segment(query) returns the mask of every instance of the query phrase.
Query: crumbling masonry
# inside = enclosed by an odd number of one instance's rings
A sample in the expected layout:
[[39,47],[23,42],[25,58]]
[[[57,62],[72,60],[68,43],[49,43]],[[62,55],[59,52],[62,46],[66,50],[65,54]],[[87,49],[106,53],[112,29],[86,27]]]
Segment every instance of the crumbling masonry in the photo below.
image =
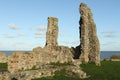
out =
[[[59,46],[58,43],[57,38],[58,40],[58,19],[53,17],[48,17],[48,25],[46,35],[46,44],[44,48],[39,47],[35,48],[34,48],[32,52],[15,52],[12,54],[8,56],[7,56],[2,53],[0,53],[0,62],[7,62],[8,64],[8,71],[11,73],[7,74],[7,78],[13,77],[13,75],[19,80],[29,80],[46,76],[53,76],[53,75],[56,70],[60,70],[60,66],[59,68],[55,68],[52,66],[48,64],[53,63],[58,63],[56,62],[63,63],[69,63],[73,65],[69,65],[65,68],[66,67],[62,67],[68,72],[72,72],[70,74],[73,76],[81,78],[85,78],[86,77],[86,73],[81,70],[79,66],[82,62],[88,63],[89,62],[96,63],[94,64],[99,65],[100,63],[100,46],[96,31],[96,26],[93,19],[92,13],[90,9],[86,4],[82,3],[81,4],[79,8],[79,11],[81,15],[79,23],[80,24],[79,28],[80,40],[80,44],[75,48],[71,48],[64,46]],[[4,74],[0,75],[0,79],[4,78],[5,76]],[[32,70],[30,69],[38,69],[36,70],[30,71]],[[18,76],[17,72],[21,72],[20,73]],[[24,75],[24,77],[21,77],[21,75]],[[24,71],[24,70],[28,70],[29,71]],[[9,80],[11,79],[7,79],[5,80]]]
[[81,41],[80,48],[81,54],[80,58],[82,62],[93,62],[97,64],[100,64],[100,46],[96,31],[96,26],[94,22],[92,14],[90,9],[86,4],[82,3],[81,4],[79,10],[79,11],[81,15],[79,23],[80,25],[79,30],[80,28],[80,43]]
[[25,70],[33,68],[33,67],[40,68],[44,65],[48,64],[52,62],[57,63],[55,62],[65,63],[70,62],[76,65],[77,64],[83,62],[87,63],[88,62],[92,62],[98,65],[100,64],[100,46],[96,31],[96,26],[94,22],[92,14],[90,9],[86,4],[82,3],[81,4],[79,10],[79,11],[81,15],[79,23],[80,25],[79,29],[80,37],[80,44],[75,48],[69,48],[65,46],[59,46],[58,43],[57,38],[58,40],[58,19],[53,17],[49,17],[48,20],[48,25],[46,35],[46,44],[44,48],[39,47],[32,49],[34,50],[30,53],[22,52],[16,52],[9,56],[8,59],[5,59],[8,64],[8,69],[10,72],[14,72],[20,70]]
[[[100,64],[100,46],[96,31],[96,26],[93,19],[92,13],[90,9],[86,4],[82,3],[81,4],[79,8],[79,11],[81,15],[79,23],[80,25],[79,30],[80,34],[79,32],[80,36],[80,45],[75,48],[72,48],[68,50],[72,51],[73,57],[75,59],[80,59],[81,62],[86,62],[84,63],[91,62],[92,62],[98,65]],[[59,47],[58,44],[57,40],[58,36],[58,19],[53,17],[49,17],[48,20],[48,26],[46,36],[46,46],[44,46],[48,48],[46,49],[53,50],[57,47]]]
[[46,35],[46,47],[48,47],[50,49],[55,46],[58,46],[57,37],[58,39],[58,19],[53,17],[48,17],[48,25]]

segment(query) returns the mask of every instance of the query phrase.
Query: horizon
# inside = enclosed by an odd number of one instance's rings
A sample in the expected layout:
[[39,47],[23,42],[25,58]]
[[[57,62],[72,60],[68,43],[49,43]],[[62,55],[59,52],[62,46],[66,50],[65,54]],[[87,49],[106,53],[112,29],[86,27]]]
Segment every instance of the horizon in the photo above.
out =
[[47,18],[51,16],[58,18],[58,25],[59,29],[58,40],[58,45],[62,45],[70,47],[75,47],[79,45],[80,44],[79,33],[79,22],[80,16],[79,11],[78,9],[81,2],[84,2],[91,10],[93,14],[93,18],[96,25],[97,30],[97,34],[100,42],[100,51],[120,51],[120,46],[119,48],[120,42],[120,32],[119,27],[120,27],[119,23],[120,19],[119,13],[120,15],[120,10],[117,8],[120,7],[119,3],[120,1],[119,0],[113,1],[114,0],[108,1],[102,1],[104,0],[99,1],[79,0],[74,0],[70,1],[68,0],[64,1],[64,0],[59,1],[51,0],[53,1],[46,0],[42,1],[38,0],[33,1],[31,0],[20,1],[12,0],[3,0],[5,1],[1,1],[0,6],[1,13],[0,18],[0,44],[0,51],[4,50],[25,51],[32,51],[33,48],[38,47],[44,47],[46,40],[46,33],[47,23]]
[[[31,50],[0,50],[0,52],[5,51],[6,52],[6,51],[32,51],[32,49]],[[118,51],[116,50],[117,51],[113,50],[113,52],[115,51],[115,52],[119,52],[119,50]],[[100,50],[101,53],[103,50]],[[37,47],[40,47],[40,46],[37,46]],[[109,50],[109,51],[112,51],[112,50]],[[68,46],[68,47],[71,48]],[[106,51],[108,51],[106,50]],[[36,48],[36,47],[35,48]]]

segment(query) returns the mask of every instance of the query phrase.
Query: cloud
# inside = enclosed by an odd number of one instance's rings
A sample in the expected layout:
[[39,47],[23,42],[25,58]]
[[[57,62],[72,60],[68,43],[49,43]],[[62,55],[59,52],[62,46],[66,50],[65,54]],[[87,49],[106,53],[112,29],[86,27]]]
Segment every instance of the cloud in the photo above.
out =
[[39,36],[35,35],[35,38],[42,38],[42,36]]
[[8,24],[8,27],[11,29],[15,30],[20,29],[20,27],[13,23],[9,23],[11,24]]
[[1,43],[0,41],[0,45],[3,45],[2,41]]
[[15,38],[15,36],[9,34],[5,34],[4,37],[7,38]]
[[29,44],[26,42],[24,42],[20,41],[22,42],[17,42],[13,43],[13,46],[25,46]]
[[77,46],[81,43],[80,42],[79,40],[74,40],[76,41],[60,41],[61,44],[68,46],[76,47]]
[[35,35],[43,35],[43,33],[41,32],[36,32]]
[[37,38],[42,38],[44,34],[42,33],[44,32],[36,32],[34,37]]
[[41,26],[37,27],[37,30],[42,31],[46,31],[47,29],[47,27],[45,26]]
[[109,35],[105,35],[104,37],[111,38],[116,37],[116,36],[112,34],[107,34]]
[[110,38],[116,37],[116,32],[112,31],[107,32],[109,31],[105,32],[101,32],[103,36],[103,37]]
[[18,33],[18,36],[23,37],[29,36],[28,35],[24,33],[20,33],[19,35]]
[[36,35],[33,37],[38,38],[42,38],[42,36],[40,35]]
[[33,30],[33,27],[29,27],[29,30]]

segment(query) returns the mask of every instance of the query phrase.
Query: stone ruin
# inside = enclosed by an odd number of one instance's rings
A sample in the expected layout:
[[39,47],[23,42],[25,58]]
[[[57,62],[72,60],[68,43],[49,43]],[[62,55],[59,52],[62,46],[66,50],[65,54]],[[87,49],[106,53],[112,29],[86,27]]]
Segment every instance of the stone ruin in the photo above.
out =
[[48,25],[46,35],[46,43],[45,47],[49,47],[47,48],[52,49],[52,46],[58,46],[57,37],[58,39],[58,19],[53,17],[48,17]]
[[80,41],[80,45],[75,48],[71,48],[73,49],[74,57],[74,59],[80,59],[80,61],[85,63],[92,62],[96,64],[96,65],[100,65],[100,44],[98,39],[96,30],[96,26],[94,22],[92,13],[90,9],[86,4],[82,3],[81,2],[79,9],[79,11],[81,15],[79,23],[80,26],[79,27]]
[[[79,11],[81,15],[79,23],[80,24],[79,28],[80,38],[80,43],[75,49],[74,47],[70,48],[65,46],[59,46],[58,43],[57,38],[58,40],[58,19],[53,17],[48,17],[48,25],[46,35],[46,43],[44,48],[38,47],[33,49],[33,51],[29,53],[23,52],[16,52],[9,56],[8,59],[6,59],[8,63],[8,70],[13,73],[14,73],[17,71],[24,70],[28,70],[34,67],[34,68],[41,69],[47,64],[59,62],[60,63],[71,63],[75,65],[74,68],[78,70],[76,70],[67,68],[66,70],[71,71],[75,73],[81,75],[78,77],[82,78],[86,76],[86,72],[85,74],[79,67],[79,64],[83,62],[85,63],[92,62],[96,64],[96,65],[100,65],[100,46],[96,31],[96,26],[93,19],[92,13],[90,9],[86,4],[82,3],[81,4],[79,8]],[[54,69],[53,73],[55,71]],[[73,67],[72,65],[71,67]],[[30,74],[32,74],[31,72]],[[39,73],[41,74],[43,73]],[[42,75],[38,75],[40,76]]]
[[79,30],[80,28],[80,42],[81,42],[80,46],[80,50],[81,54],[80,58],[82,62],[94,62],[94,63],[99,65],[100,63],[100,45],[97,35],[96,30],[96,26],[94,22],[92,13],[89,7],[87,7],[87,5],[83,3],[81,3],[79,10],[79,11],[81,15],[79,23],[80,25]]
[[[53,17],[49,17],[48,20],[48,25],[46,35],[46,44],[44,48],[45,49],[52,52],[50,54],[52,58],[52,54],[53,55],[59,56],[59,54],[63,54],[61,56],[67,54],[67,57],[68,55],[70,59],[71,59],[71,57],[75,59],[79,59],[80,62],[86,62],[84,63],[92,62],[96,64],[97,65],[101,64],[100,63],[100,46],[99,41],[97,36],[96,27],[95,23],[94,22],[92,13],[90,9],[86,4],[82,3],[81,2],[79,9],[79,11],[81,15],[79,23],[80,27],[79,25],[80,42],[80,46],[79,44],[76,48],[71,47],[73,48],[63,47],[65,46],[59,46],[57,41],[58,35],[58,19]],[[63,59],[59,59],[58,61],[64,60],[67,59],[63,56]],[[58,55],[56,52],[54,55],[54,51],[58,52]],[[71,60],[69,60],[71,61],[73,60]]]

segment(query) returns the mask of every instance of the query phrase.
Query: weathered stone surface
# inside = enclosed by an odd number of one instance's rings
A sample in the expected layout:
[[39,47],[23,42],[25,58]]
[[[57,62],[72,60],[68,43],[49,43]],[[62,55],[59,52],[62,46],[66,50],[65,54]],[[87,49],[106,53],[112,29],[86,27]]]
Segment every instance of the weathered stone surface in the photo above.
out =
[[[57,63],[55,62],[64,63],[68,63],[68,62],[73,64],[74,65],[70,66],[64,68],[69,72],[72,77],[73,73],[75,77],[84,78],[86,77],[86,73],[83,72],[79,67],[80,63],[81,65],[81,61],[84,62],[93,62],[97,64],[100,64],[100,47],[98,37],[97,39],[96,28],[95,23],[94,23],[91,11],[89,7],[87,7],[87,5],[83,3],[81,3],[80,7],[80,11],[81,15],[79,24],[80,24],[80,45],[75,48],[69,48],[65,46],[58,46],[57,37],[58,39],[58,19],[53,17],[49,17],[48,20],[48,26],[46,34],[46,44],[44,48],[38,47],[33,49],[33,51],[28,53],[29,52],[16,52],[11,55],[8,57],[7,58],[5,57],[5,61],[6,59],[8,63],[8,69],[10,76],[7,77],[11,77],[14,73],[15,78],[16,76],[18,80],[29,80],[33,78],[35,78],[49,76],[53,75],[53,73],[57,70],[61,70],[59,69],[54,69],[50,70],[50,69],[48,66],[49,63]],[[37,69],[39,70],[29,71],[23,71],[25,70],[29,70],[32,69]],[[0,57],[0,59],[4,59],[4,54],[0,54],[2,57]],[[63,69],[64,67],[60,68]],[[22,70],[23,72],[23,73],[21,72]],[[18,73],[18,74],[16,73],[17,71]]]
[[86,73],[81,70],[80,67],[72,66],[70,66],[66,68],[67,74],[69,74],[71,76],[79,78],[86,78],[87,77]]
[[[53,49],[53,53],[51,53],[55,55],[56,54],[57,58],[56,60],[57,60],[57,62],[60,62],[60,63],[71,62],[73,61],[73,54],[72,54],[71,49],[65,46],[57,46],[57,47],[54,47],[54,49]],[[55,52],[54,51],[55,51]],[[57,54],[56,53],[57,53]]]
[[[53,62],[58,62],[62,63],[67,62],[72,62],[73,58],[73,56],[70,48],[63,46],[56,46],[52,47],[52,49],[50,52],[48,48],[47,50],[46,47],[42,49],[38,48],[36,48],[36,51],[40,50],[39,55],[38,53],[39,59],[39,61],[42,65],[44,63],[45,64]],[[35,49],[34,50],[35,52]]]
[[35,49],[34,47],[32,51],[36,53],[39,53],[44,49],[40,47],[36,47]]
[[7,56],[5,53],[1,52],[0,53],[0,63],[6,63],[8,61]]
[[6,72],[0,72],[0,80],[11,80],[10,73]]
[[24,52],[14,52],[10,57],[9,55],[8,66],[8,70],[12,73],[13,73],[20,70],[25,70],[33,68],[33,66],[35,66],[39,59],[39,55],[38,57],[37,53],[31,52],[32,53]]
[[29,80],[37,78],[45,77],[50,76],[54,76],[54,72],[57,71],[63,70],[64,69],[67,73],[65,74],[73,77],[82,78],[86,78],[87,77],[85,72],[83,72],[80,68],[76,66],[71,64],[72,65],[59,66],[53,67],[56,65],[48,64],[43,66],[45,67],[44,68],[35,70],[30,70],[22,71],[18,71],[14,73],[5,72],[1,72],[0,75],[0,80],[17,80],[15,79],[20,80]]
[[97,64],[100,64],[100,46],[96,31],[96,26],[93,19],[92,13],[90,9],[86,4],[82,3],[81,2],[79,10],[81,15],[79,23],[80,25],[80,35],[81,49],[81,55],[80,57],[81,61],[86,62],[93,62]]
[[54,46],[58,46],[57,37],[58,39],[58,19],[53,17],[48,17],[48,25],[46,35],[46,47],[48,47],[48,49],[52,50],[50,49]]

